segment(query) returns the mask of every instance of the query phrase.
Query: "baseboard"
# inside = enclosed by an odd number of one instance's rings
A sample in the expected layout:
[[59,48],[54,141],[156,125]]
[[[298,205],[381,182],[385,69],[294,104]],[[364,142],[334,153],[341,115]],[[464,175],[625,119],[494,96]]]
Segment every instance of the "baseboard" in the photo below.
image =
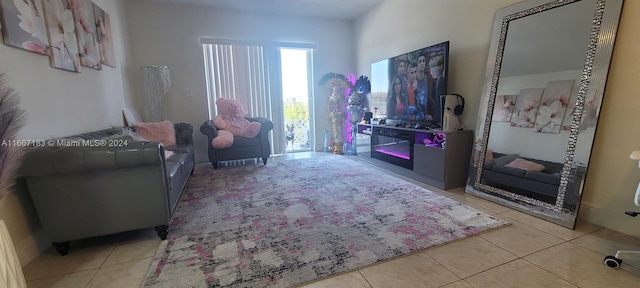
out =
[[42,229],[38,229],[37,231],[32,231],[31,237],[24,239],[15,247],[16,251],[21,263],[21,266],[24,267],[40,255],[44,251],[51,246],[51,242],[48,239],[48,237]]
[[588,202],[582,201],[579,209],[578,219],[581,220],[629,235],[636,237],[640,237],[640,219],[628,216],[623,213],[626,211],[612,211],[601,208]]

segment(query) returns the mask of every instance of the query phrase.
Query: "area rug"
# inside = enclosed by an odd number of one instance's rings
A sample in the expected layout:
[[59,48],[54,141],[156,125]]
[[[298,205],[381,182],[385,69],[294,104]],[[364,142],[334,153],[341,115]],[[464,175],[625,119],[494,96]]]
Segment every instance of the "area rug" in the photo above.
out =
[[160,246],[152,262],[143,285],[149,287],[289,287],[348,271],[459,239],[508,224],[503,221],[398,178],[346,156],[331,155],[306,159],[273,161],[265,166],[259,164],[198,171],[192,176],[171,222],[168,238]]

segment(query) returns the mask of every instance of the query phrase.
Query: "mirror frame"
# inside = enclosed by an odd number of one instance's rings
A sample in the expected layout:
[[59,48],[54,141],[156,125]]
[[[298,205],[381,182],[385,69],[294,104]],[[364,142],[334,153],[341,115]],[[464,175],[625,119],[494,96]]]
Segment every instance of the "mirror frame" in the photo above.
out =
[[[593,99],[597,103],[595,119],[596,123],[599,115],[622,6],[624,0],[596,0],[593,22],[586,51],[584,64],[581,76],[576,104],[570,132],[557,196],[555,204],[551,204],[481,183],[482,170],[484,161],[487,148],[495,98],[499,81],[509,22],[531,15],[584,0],[529,0],[500,9],[496,13],[480,105],[476,133],[476,151],[479,159],[471,166],[477,168],[474,175],[470,175],[466,192],[569,228],[574,229],[591,151],[595,133],[591,135],[580,135],[582,123],[588,119],[583,118],[583,114],[585,99]],[[587,163],[574,163],[574,155],[578,143],[588,143]],[[573,212],[563,208],[566,190],[569,185],[576,195],[576,207]]]

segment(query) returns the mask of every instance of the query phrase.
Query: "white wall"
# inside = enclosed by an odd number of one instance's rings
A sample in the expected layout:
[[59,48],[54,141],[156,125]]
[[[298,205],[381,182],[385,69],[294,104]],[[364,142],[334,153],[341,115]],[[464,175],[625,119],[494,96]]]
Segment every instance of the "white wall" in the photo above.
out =
[[[199,128],[208,118],[207,100],[202,47],[199,41],[200,37],[245,40],[294,42],[315,44],[317,49],[314,55],[314,83],[316,99],[315,104],[317,119],[316,126],[316,151],[321,151],[323,142],[323,130],[329,129],[329,121],[326,116],[329,92],[315,84],[325,73],[334,72],[347,75],[354,72],[351,24],[346,21],[264,14],[257,14],[193,6],[162,3],[151,3],[143,1],[128,1],[127,8],[130,25],[134,66],[159,65],[167,65],[171,68],[172,83],[167,99],[167,118],[174,122],[187,122],[194,125],[194,138],[197,162],[207,162],[207,137],[199,132]],[[139,96],[135,102],[136,108],[141,112],[142,102]],[[193,97],[186,97],[186,88],[192,89]],[[137,72],[133,78],[135,83],[139,83],[140,76]]]
[[93,1],[110,14],[112,21],[112,27],[117,63],[116,68],[106,66],[100,71],[82,67],[80,73],[69,72],[57,69],[51,68],[48,57],[0,44],[0,73],[6,73],[7,83],[20,94],[22,106],[27,112],[27,124],[20,132],[21,137],[25,139],[36,139],[62,136],[106,128],[110,125],[123,126],[121,110],[125,102],[123,93],[125,85],[122,74],[126,66],[127,57],[123,55],[127,46],[127,38],[123,31],[127,28],[123,26],[124,17],[121,13],[122,0],[118,1],[98,0]]
[[[386,0],[355,21],[354,32],[358,74],[370,75],[370,63],[429,45],[451,40],[448,92],[461,94],[466,98],[466,106],[463,118],[468,129],[475,129],[486,68],[489,45],[495,13],[499,9],[521,1],[517,0],[494,0],[476,1],[454,0]],[[599,123],[578,218],[609,228],[640,237],[640,227],[636,219],[623,215],[624,210],[640,209],[632,204],[634,189],[640,179],[640,172],[635,163],[627,158],[631,152],[640,149],[640,131],[635,124],[640,122],[640,99],[637,92],[637,77],[640,73],[640,54],[636,51],[640,41],[635,35],[634,28],[640,26],[640,18],[634,16],[640,14],[640,1],[625,1]]]
[[[45,139],[107,128],[111,125],[122,126],[122,109],[126,100],[124,93],[128,93],[127,80],[122,78],[130,58],[126,54],[128,50],[128,38],[125,32],[127,27],[124,17],[124,0],[93,0],[110,15],[117,63],[116,68],[105,66],[102,71],[96,71],[82,66],[80,74],[51,68],[47,57],[0,44],[0,73],[5,73],[7,84],[18,92],[21,99],[21,106],[27,113],[27,123],[19,133],[20,139]],[[26,265],[50,244],[43,232],[29,196],[23,191],[17,190],[0,200],[0,218],[5,219],[22,265]]]
[[593,148],[579,216],[580,218],[599,225],[640,237],[640,226],[637,219],[623,215],[624,211],[632,210],[639,211],[640,207],[635,206],[632,201],[637,186],[640,179],[640,172],[636,162],[629,159],[631,152],[640,149],[640,129],[636,126],[640,121],[640,97],[638,93],[638,75],[640,75],[640,54],[636,51],[640,44],[640,40],[637,36],[637,29],[640,25],[640,1],[625,1],[622,13],[614,51]]
[[450,41],[448,92],[460,94],[465,97],[466,105],[463,119],[468,129],[475,129],[479,97],[482,89],[492,27],[496,10],[521,1],[519,0],[495,0],[475,1],[453,0],[442,1],[438,0],[393,0],[383,2],[355,21],[354,26],[355,48],[358,74],[370,75],[370,65],[374,62],[441,42]]
[[[488,148],[495,152],[507,154],[518,154],[524,157],[562,163],[565,157],[569,134],[569,131],[561,131],[557,134],[553,133],[536,133],[533,128],[512,127],[509,122],[492,122],[489,139]],[[521,89],[534,88],[545,88],[550,81],[567,80],[575,80],[578,84],[582,71],[579,70],[506,77],[501,77],[496,95],[518,95]],[[586,163],[588,159],[574,159],[579,162]]]

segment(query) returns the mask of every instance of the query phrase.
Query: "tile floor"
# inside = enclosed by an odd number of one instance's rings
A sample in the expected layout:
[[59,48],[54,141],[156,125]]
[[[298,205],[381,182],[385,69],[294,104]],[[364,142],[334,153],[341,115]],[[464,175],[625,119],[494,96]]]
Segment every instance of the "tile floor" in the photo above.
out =
[[[444,191],[424,186],[433,191],[512,223],[512,225],[424,251],[305,285],[304,287],[440,287],[452,288],[473,287],[479,288],[497,287],[640,287],[640,260],[626,260],[620,270],[612,270],[602,264],[603,256],[614,254],[617,249],[640,249],[640,239],[584,222],[579,222],[576,230],[570,230],[511,209],[465,193],[462,189]],[[160,241],[152,228],[144,230],[73,242],[70,254],[61,258],[52,247],[22,269],[29,288],[50,287],[72,288],[79,287],[112,287],[123,288],[140,286]],[[297,153],[288,156],[278,157],[272,160],[314,157],[313,153]],[[202,165],[197,169],[211,169],[210,165]]]

